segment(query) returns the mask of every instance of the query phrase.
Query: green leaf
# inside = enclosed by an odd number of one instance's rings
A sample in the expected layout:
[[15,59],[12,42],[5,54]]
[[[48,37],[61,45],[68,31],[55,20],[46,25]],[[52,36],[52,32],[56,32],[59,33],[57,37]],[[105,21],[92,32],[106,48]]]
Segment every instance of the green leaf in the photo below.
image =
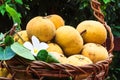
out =
[[2,15],[3,17],[5,13],[6,12],[4,3],[3,5],[0,5],[0,12]]
[[119,37],[120,35],[120,33],[119,29],[115,28],[111,28],[112,30],[113,35],[117,37]]
[[0,44],[4,43],[4,34],[2,33],[0,33]]
[[102,1],[106,4],[112,1],[110,0],[104,0]]
[[0,49],[0,60],[8,60],[14,57],[15,55],[15,53],[11,50],[10,46],[6,46],[4,50],[1,46]]
[[120,68],[116,68],[115,70],[120,71]]
[[8,46],[14,43],[14,40],[12,36],[8,35],[5,37],[4,43],[6,43],[4,44]]
[[12,1],[10,0],[6,0],[5,3],[10,3]]
[[48,53],[48,56],[46,62],[51,63],[60,63],[54,55],[51,54],[53,53]]
[[16,42],[11,45],[11,49],[18,55],[24,58],[31,60],[36,60],[34,56],[32,55],[31,51],[26,48],[22,45],[17,42]]
[[0,60],[4,60],[4,56],[3,53],[4,55],[4,50],[1,46],[0,48]]
[[4,34],[2,33],[0,33],[0,40],[4,38]]
[[120,26],[113,26],[113,28],[115,28],[119,30],[120,30]]
[[45,50],[40,50],[37,55],[37,59],[39,60],[46,61],[46,60],[48,56],[48,52]]
[[23,4],[22,0],[15,0],[15,2],[22,5]]
[[8,13],[10,17],[12,17],[14,23],[18,23],[19,27],[18,25],[18,29],[22,29],[20,27],[21,21],[20,17],[21,18],[20,12],[19,14],[15,9],[11,7],[7,4],[6,4],[5,8]]
[[4,34],[2,33],[0,33],[0,40],[3,40],[4,36]]
[[38,52],[37,59],[43,61],[47,62],[48,63],[59,63],[59,62],[56,58],[55,56],[50,53],[49,54],[46,50],[42,49],[44,50],[41,50]]

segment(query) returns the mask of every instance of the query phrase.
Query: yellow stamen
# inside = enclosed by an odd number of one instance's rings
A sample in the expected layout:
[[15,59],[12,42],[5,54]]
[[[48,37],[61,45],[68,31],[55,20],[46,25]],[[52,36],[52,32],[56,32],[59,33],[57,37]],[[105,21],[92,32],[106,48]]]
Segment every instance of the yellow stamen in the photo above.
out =
[[38,53],[38,49],[35,48],[34,51],[35,55],[36,54]]

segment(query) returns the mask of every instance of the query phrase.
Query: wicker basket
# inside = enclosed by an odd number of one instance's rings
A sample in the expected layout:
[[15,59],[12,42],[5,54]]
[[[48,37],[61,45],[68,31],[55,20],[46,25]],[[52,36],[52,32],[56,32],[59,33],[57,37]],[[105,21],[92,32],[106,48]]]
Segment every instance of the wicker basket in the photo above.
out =
[[[29,62],[24,59],[17,56],[16,56],[12,59],[8,61],[5,62],[7,62],[7,66],[6,64],[2,64],[2,67],[6,67],[8,70],[12,75],[12,77],[10,78],[0,77],[0,80],[49,80],[51,77],[51,80],[54,80],[54,78],[57,78],[57,80],[70,80],[69,77],[72,77],[73,80],[80,80],[81,75],[85,76],[86,73],[86,75],[88,74],[87,78],[84,80],[104,80],[106,76],[108,73],[109,65],[112,61],[112,57],[113,57],[112,53],[114,46],[114,42],[113,44],[114,38],[110,28],[106,23],[104,20],[104,16],[101,12],[100,7],[100,2],[99,4],[98,0],[91,0],[91,6],[94,12],[94,15],[98,20],[100,22],[104,25],[107,30],[109,35],[108,37],[110,40],[110,46],[108,50],[109,54],[109,58],[105,59],[107,60],[100,61],[94,64],[91,64],[83,66],[74,66],[66,64],[50,63],[52,64],[41,61],[33,61]],[[106,45],[103,46],[107,47]]]

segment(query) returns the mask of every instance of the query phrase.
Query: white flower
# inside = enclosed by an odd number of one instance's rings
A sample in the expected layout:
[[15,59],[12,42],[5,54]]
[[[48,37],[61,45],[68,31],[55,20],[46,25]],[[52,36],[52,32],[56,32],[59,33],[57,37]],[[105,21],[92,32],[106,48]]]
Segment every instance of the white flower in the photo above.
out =
[[32,36],[32,44],[29,42],[28,41],[23,44],[24,46],[25,47],[30,50],[31,50],[31,53],[35,56],[37,56],[38,52],[43,49],[47,49],[49,47],[45,42],[41,42],[36,38],[38,37]]

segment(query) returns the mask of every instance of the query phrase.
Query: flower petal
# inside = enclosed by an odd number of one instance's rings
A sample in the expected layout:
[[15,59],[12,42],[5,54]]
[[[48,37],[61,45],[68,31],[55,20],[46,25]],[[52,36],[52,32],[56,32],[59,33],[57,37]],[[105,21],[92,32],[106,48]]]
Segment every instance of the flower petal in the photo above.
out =
[[33,50],[33,45],[29,42],[28,41],[24,43],[23,46],[30,50]]
[[33,47],[38,48],[39,48],[39,46],[40,42],[38,38],[34,36],[32,36],[32,41]]
[[46,42],[41,42],[39,45],[39,50],[43,49],[47,49],[49,47],[48,44],[44,43]]

